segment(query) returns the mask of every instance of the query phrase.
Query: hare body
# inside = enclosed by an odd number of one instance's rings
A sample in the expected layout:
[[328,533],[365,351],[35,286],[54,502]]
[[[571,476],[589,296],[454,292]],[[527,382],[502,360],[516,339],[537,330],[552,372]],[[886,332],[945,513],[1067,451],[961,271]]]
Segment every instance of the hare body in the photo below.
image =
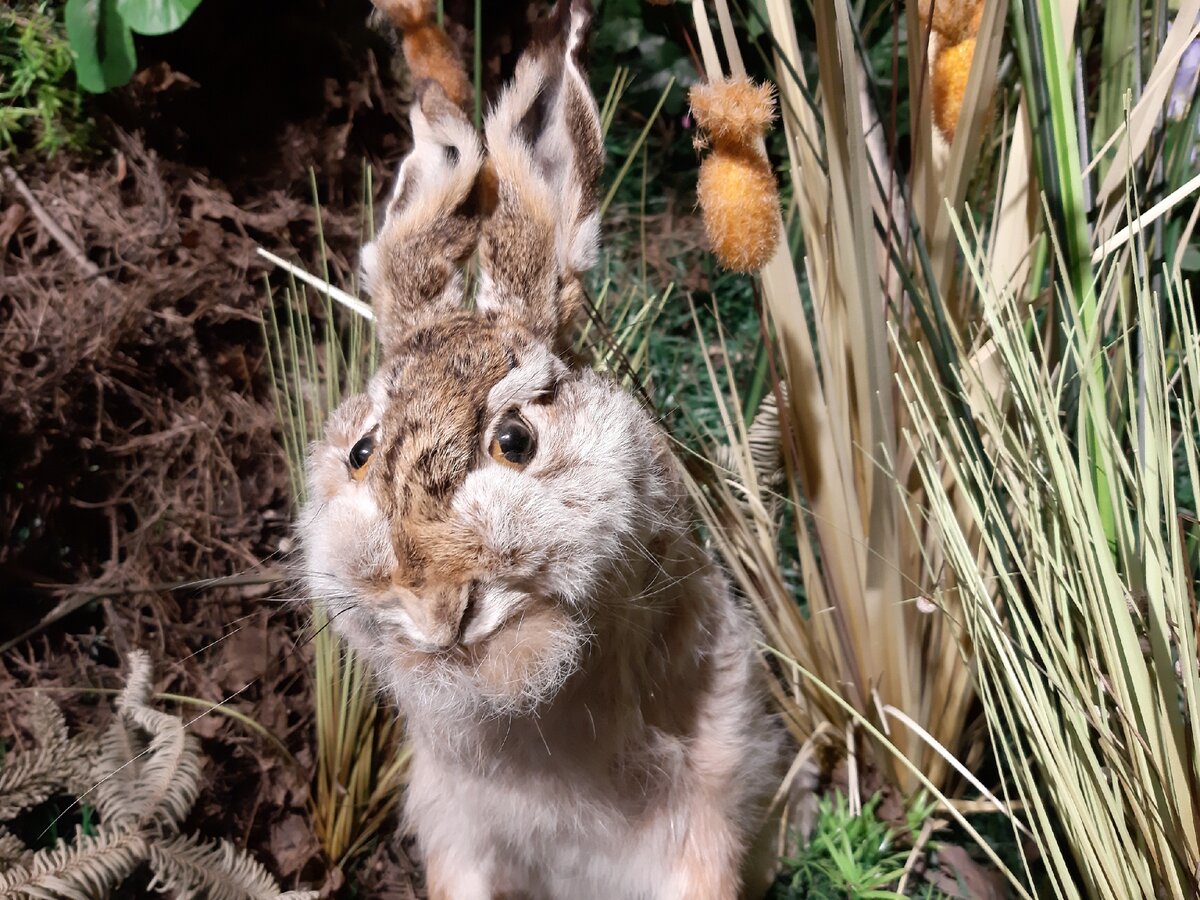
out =
[[[425,88],[413,110],[414,149],[402,167],[379,239],[363,255],[378,318],[384,360],[365,394],[349,399],[332,415],[309,460],[310,498],[299,525],[309,588],[327,604],[335,628],[370,662],[403,711],[414,750],[404,816],[423,850],[431,898],[729,898],[738,896],[778,754],[777,731],[767,714],[752,625],[692,532],[684,487],[665,438],[647,412],[614,382],[572,363],[567,352],[581,296],[578,274],[592,263],[597,238],[595,189],[602,153],[595,105],[577,64],[587,10],[579,3],[558,5],[559,36],[523,57],[513,84],[487,119],[487,164],[480,141],[460,111],[435,84]],[[461,264],[479,243],[482,272],[475,311],[463,311]],[[481,184],[495,197],[481,203]]]

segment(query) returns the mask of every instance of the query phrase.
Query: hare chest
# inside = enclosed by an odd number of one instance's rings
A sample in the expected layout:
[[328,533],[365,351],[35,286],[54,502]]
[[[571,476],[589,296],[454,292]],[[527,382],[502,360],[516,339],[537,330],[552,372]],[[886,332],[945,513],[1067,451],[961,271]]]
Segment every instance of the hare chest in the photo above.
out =
[[419,824],[418,837],[425,854],[431,896],[464,900],[518,896],[534,900],[620,898],[652,900],[690,896],[679,880],[686,814],[664,781],[642,775],[623,776],[581,772],[575,758],[572,779],[561,776],[550,761],[543,772],[502,770],[486,775],[415,758],[406,806],[411,820]]

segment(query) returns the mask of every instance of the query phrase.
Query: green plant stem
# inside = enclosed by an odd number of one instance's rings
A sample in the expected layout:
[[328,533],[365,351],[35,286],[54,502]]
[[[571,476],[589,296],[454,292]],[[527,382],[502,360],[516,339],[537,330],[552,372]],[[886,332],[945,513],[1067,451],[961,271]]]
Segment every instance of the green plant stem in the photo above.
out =
[[676,81],[673,75],[663,90],[654,108],[645,125],[623,163],[612,183],[599,208],[600,217],[603,217],[646,139]]
[[[1012,0],[1016,16],[1013,30],[1035,141],[1035,155],[1051,228],[1050,236],[1067,276],[1065,302],[1072,304],[1072,315],[1063,323],[1067,329],[1078,328],[1078,335],[1067,335],[1067,345],[1079,348],[1090,363],[1079,374],[1079,397],[1075,415],[1081,448],[1079,464],[1095,494],[1109,544],[1115,545],[1116,529],[1109,480],[1111,469],[1110,450],[1099,442],[1097,422],[1105,417],[1103,355],[1089,352],[1101,339],[1097,296],[1095,292],[1086,209],[1082,193],[1083,177],[1073,100],[1070,49],[1059,14],[1058,0]],[[1069,366],[1079,365],[1080,360],[1067,359]]]

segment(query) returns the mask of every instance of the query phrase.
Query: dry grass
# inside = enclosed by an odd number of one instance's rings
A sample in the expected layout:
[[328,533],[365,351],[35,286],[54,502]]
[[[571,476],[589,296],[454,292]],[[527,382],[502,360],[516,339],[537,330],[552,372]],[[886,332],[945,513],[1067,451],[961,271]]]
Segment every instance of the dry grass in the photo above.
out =
[[[954,142],[939,148],[931,133],[926,68],[917,63],[907,73],[913,152],[909,172],[896,172],[860,45],[857,7],[843,1],[814,5],[817,82],[809,84],[790,4],[766,0],[764,25],[773,44],[792,200],[783,220],[802,238],[802,256],[793,259],[785,235],[760,275],[782,439],[784,481],[776,487],[734,391],[721,402],[732,458],[713,445],[692,486],[701,515],[742,591],[760,614],[775,662],[778,701],[799,748],[792,776],[824,745],[847,759],[852,774],[869,767],[906,794],[925,788],[969,831],[957,808],[1000,808],[1039,845],[1059,896],[1184,896],[1194,888],[1197,742],[1193,704],[1194,580],[1177,529],[1171,446],[1180,440],[1190,466],[1192,439],[1171,430],[1192,413],[1191,372],[1157,343],[1163,333],[1188,355],[1197,336],[1182,299],[1152,298],[1145,263],[1168,255],[1161,238],[1109,258],[1102,242],[1140,207],[1119,197],[1122,185],[1154,183],[1153,153],[1162,152],[1162,91],[1143,91],[1127,121],[1093,137],[1112,164],[1093,198],[1083,176],[1102,160],[1081,158],[1078,124],[1100,129],[1104,122],[1073,89],[1075,5],[986,3]],[[744,75],[734,5],[693,1],[701,52],[710,79]],[[991,118],[1007,27],[1029,105]],[[1149,78],[1170,79],[1183,47],[1196,37],[1191,5],[1169,29]],[[968,201],[994,195],[981,235],[960,231]],[[797,559],[804,605],[798,604],[786,567]],[[1022,874],[1000,866],[1020,895],[1030,890]],[[915,4],[908,4],[908,35],[921,35]],[[973,774],[995,766],[1002,777],[984,784]],[[1109,13],[1142,22],[1127,4]],[[999,172],[979,172],[986,160],[1000,160]]]

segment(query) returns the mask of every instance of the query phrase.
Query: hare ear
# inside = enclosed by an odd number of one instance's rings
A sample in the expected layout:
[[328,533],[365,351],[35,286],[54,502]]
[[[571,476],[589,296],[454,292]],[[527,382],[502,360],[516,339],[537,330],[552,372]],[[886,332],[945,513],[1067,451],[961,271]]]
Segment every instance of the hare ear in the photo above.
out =
[[525,326],[560,350],[567,348],[584,298],[579,275],[594,264],[598,249],[599,223],[597,185],[603,166],[603,142],[598,110],[581,65],[591,12],[589,2],[560,0],[547,24],[552,30],[547,39],[529,48],[518,63],[515,77],[487,118],[485,132],[491,175],[494,179],[495,208],[483,224],[481,246],[481,281],[476,305],[482,310],[502,309],[515,315]]
[[474,251],[478,238],[478,214],[475,208],[474,187],[484,159],[478,135],[459,106],[450,100],[437,81],[423,81],[410,113],[414,146],[402,164],[377,238],[363,249],[362,267],[365,286],[372,296],[377,318],[377,330],[385,353],[396,346],[406,332],[422,321],[460,308],[463,301],[463,264]]

